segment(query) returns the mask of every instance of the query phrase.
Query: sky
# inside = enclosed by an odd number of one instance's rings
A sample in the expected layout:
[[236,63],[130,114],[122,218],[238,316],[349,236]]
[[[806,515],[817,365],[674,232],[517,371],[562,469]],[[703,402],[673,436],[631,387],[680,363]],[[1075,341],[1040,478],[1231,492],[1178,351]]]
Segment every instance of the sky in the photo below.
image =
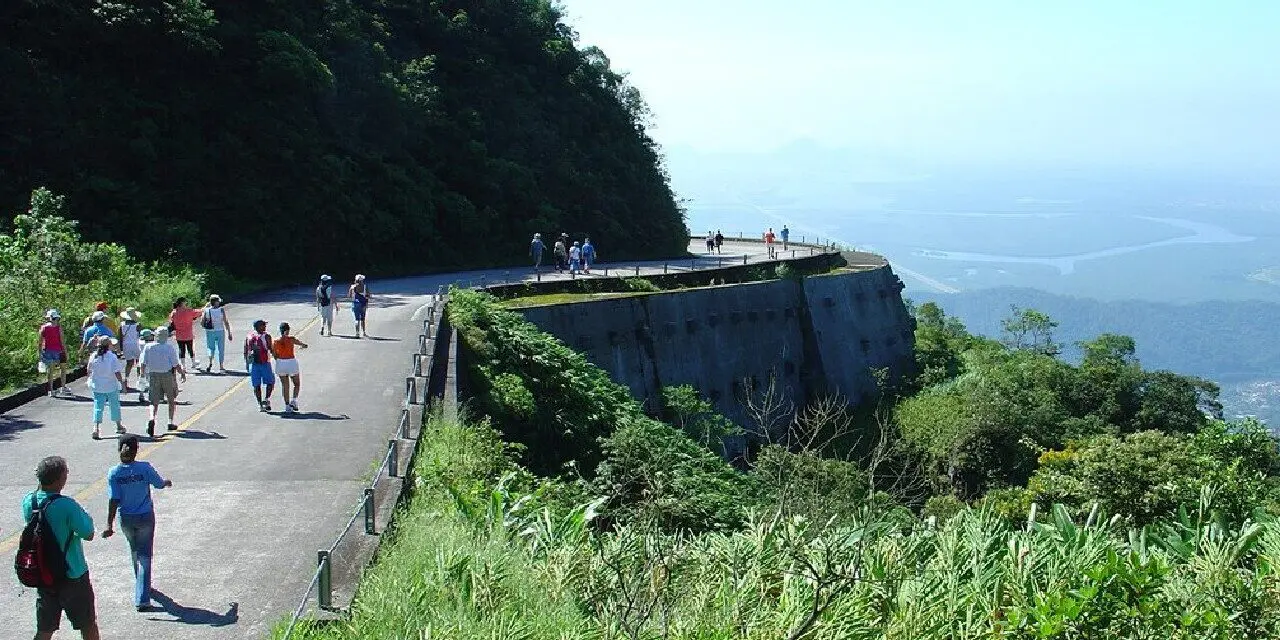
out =
[[562,0],[568,23],[579,33],[581,45],[597,45],[643,94],[653,111],[651,134],[662,146],[708,152],[760,152],[803,139],[928,162],[991,164],[1025,163],[1199,169],[1262,175],[1280,168],[1280,0],[1178,0],[952,0],[800,0],[765,2],[758,0]]

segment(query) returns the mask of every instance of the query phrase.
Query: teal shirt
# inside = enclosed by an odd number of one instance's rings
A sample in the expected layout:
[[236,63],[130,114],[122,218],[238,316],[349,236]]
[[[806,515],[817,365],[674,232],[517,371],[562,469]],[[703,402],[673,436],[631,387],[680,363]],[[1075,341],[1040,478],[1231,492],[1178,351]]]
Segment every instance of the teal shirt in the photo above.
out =
[[[94,526],[91,516],[74,500],[66,495],[48,505],[46,515],[60,546],[64,546],[69,536],[74,535],[66,553],[67,565],[67,577],[71,579],[79,578],[88,571],[87,564],[80,540],[89,538],[94,532]],[[45,499],[49,494],[41,490],[27,494],[23,501],[23,512],[24,522],[30,521],[33,508]]]

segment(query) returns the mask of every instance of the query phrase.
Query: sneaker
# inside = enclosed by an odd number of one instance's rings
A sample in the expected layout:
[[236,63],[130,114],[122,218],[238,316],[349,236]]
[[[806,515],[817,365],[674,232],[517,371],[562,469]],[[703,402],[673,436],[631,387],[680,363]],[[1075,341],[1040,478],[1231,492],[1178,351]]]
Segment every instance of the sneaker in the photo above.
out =
[[260,411],[265,412],[269,411],[270,409],[270,403],[264,401],[260,403]]
[[122,435],[127,433],[126,429],[123,425],[117,424],[116,429],[116,433]]
[[177,431],[178,429],[178,425],[173,423],[169,423],[167,426],[167,430],[170,431]]
[[91,438],[94,440],[99,440],[100,438],[100,431],[96,426],[91,433]]
[[298,412],[299,408],[296,400],[289,402],[288,405],[290,410],[294,412]]

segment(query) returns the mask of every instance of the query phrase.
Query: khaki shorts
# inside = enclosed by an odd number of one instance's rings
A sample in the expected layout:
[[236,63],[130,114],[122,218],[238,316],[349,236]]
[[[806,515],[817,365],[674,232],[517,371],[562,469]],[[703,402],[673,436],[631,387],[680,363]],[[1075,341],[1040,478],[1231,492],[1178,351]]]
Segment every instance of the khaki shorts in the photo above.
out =
[[148,374],[149,383],[148,396],[150,403],[154,405],[167,401],[172,401],[176,400],[178,389],[178,385],[176,375],[171,372],[152,373]]
[[42,588],[37,590],[36,605],[37,633],[51,633],[59,629],[62,615],[64,611],[74,630],[79,630],[93,626],[96,621],[95,597],[88,572],[78,578],[61,583],[56,587],[48,589]]

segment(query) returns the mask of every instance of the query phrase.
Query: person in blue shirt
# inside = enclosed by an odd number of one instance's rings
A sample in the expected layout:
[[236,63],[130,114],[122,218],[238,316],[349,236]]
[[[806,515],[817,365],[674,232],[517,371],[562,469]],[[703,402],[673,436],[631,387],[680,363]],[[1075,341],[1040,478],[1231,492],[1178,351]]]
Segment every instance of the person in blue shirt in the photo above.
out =
[[584,243],[581,250],[583,269],[584,273],[590,273],[590,268],[596,257],[596,251],[589,237],[584,239]]
[[789,237],[789,229],[785,224],[781,230],[780,234],[783,245],[784,251],[788,249]]
[[63,612],[85,640],[96,640],[100,637],[96,619],[95,599],[81,542],[94,539],[94,524],[88,513],[72,498],[60,495],[70,475],[65,458],[51,455],[41,460],[36,469],[36,475],[40,485],[39,489],[28,494],[23,501],[23,520],[29,522],[37,508],[42,509],[53,534],[65,550],[67,580],[51,588],[38,588],[35,604],[36,612],[36,640],[49,640],[59,628]]
[[139,444],[137,436],[131,435],[119,440],[119,457],[121,462],[110,470],[107,477],[108,491],[108,509],[107,524],[103,534],[104,539],[114,535],[113,527],[117,511],[120,515],[121,530],[129,545],[135,577],[134,605],[139,612],[151,608],[151,569],[153,553],[155,521],[154,510],[150,491],[152,487],[159,489],[171,487],[173,482],[162,478],[150,463],[136,460]]
[[91,345],[95,343],[98,336],[106,335],[107,337],[116,338],[115,332],[105,324],[106,314],[101,311],[95,311],[91,317],[91,324],[83,331],[81,349],[82,353],[91,348]]
[[530,254],[534,261],[534,266],[536,271],[540,271],[545,246],[541,238],[540,233],[535,233],[530,246]]

